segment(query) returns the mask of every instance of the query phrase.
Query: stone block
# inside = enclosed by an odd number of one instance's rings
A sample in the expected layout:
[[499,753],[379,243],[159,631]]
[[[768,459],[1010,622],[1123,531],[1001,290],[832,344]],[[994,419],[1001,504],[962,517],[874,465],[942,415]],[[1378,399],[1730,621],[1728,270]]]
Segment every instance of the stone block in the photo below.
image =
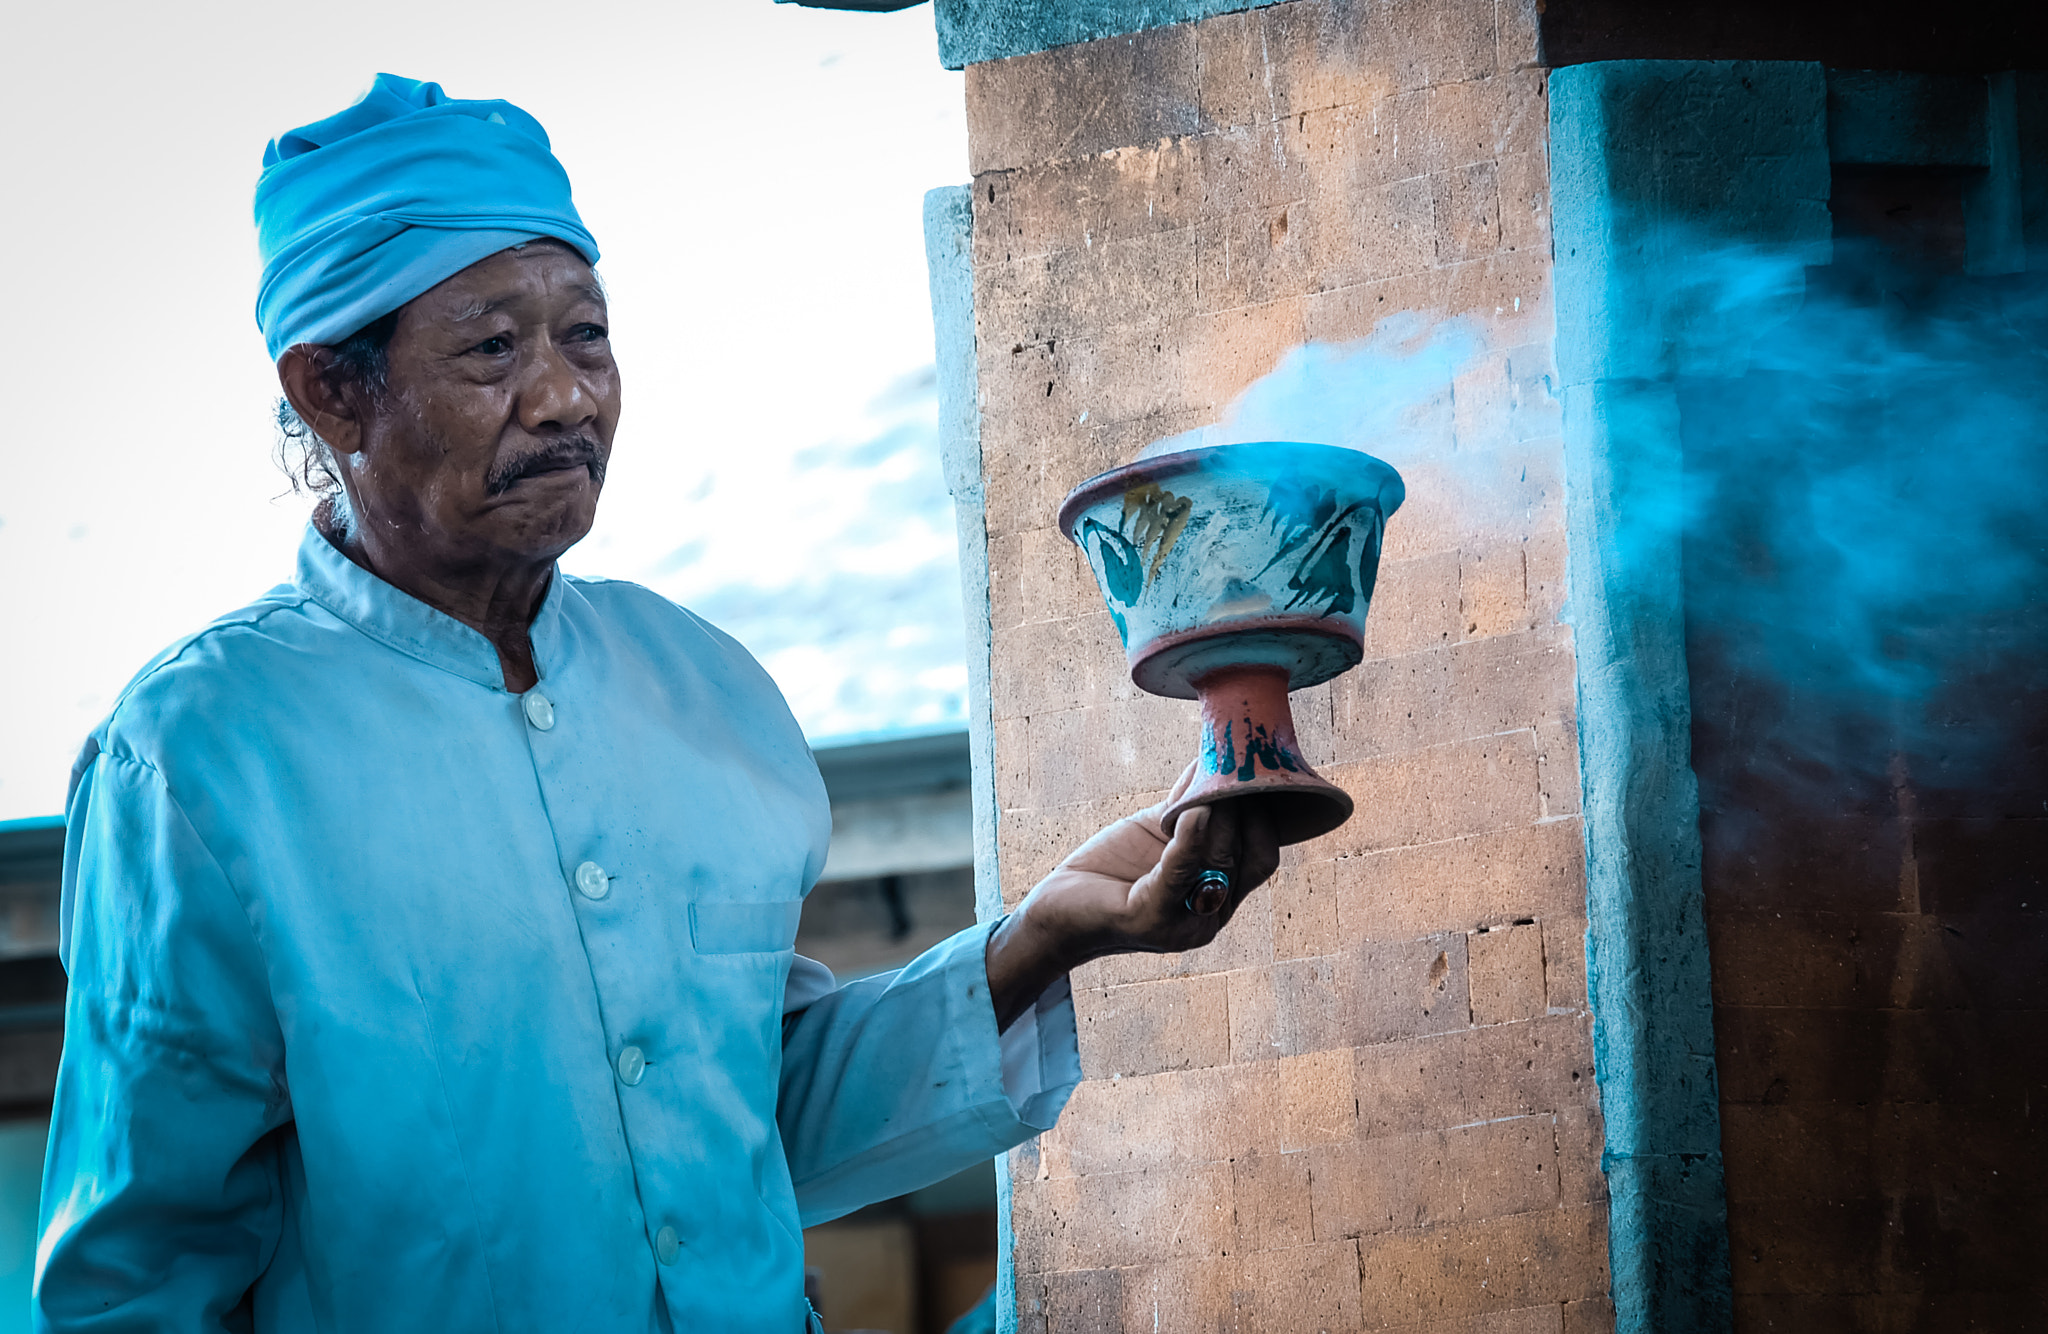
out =
[[1544,74],[1539,71],[1522,71],[1435,85],[1421,92],[1428,128],[1428,141],[1421,164],[1424,171],[1434,173],[1485,163],[1492,164],[1507,156],[1545,151],[1548,133],[1547,108],[1543,93]]
[[1388,91],[1389,83],[1370,56],[1375,35],[1359,8],[1329,0],[1308,0],[1209,21],[1197,26],[1204,130],[1214,130],[1294,117],[1323,108],[1372,100]]
[[1579,766],[1578,737],[1576,719],[1558,718],[1538,722],[1535,728],[1542,819],[1551,820],[1582,814],[1582,784]]
[[1544,1114],[1590,1105],[1593,1100],[1590,1025],[1581,1016],[1549,1016],[1528,1023],[1471,1029],[1356,1049],[1355,1056],[1360,1135],[1377,1138],[1509,1117]]
[[[1017,1268],[1020,1274],[1091,1268],[1120,1268],[1178,1257],[1221,1256],[1232,1241],[1233,1218],[1228,1164],[1211,1164],[1163,1170],[1074,1177],[1016,1183],[1013,1195],[1019,1241]],[[1026,1259],[1042,1264],[1028,1269]],[[1027,1228],[1032,1236],[1028,1244],[1023,1239]]]
[[1142,695],[1114,703],[1034,715],[1027,718],[1024,738],[1030,763],[1020,801],[1004,795],[1005,804],[1047,806],[1120,799],[1135,810],[1138,796],[1165,790],[1188,764],[1197,730],[1193,702]]
[[1602,1295],[1608,1286],[1605,1206],[1584,1206],[1526,1213],[1504,1218],[1360,1238],[1363,1327],[1369,1329],[1472,1316]]
[[1251,1252],[1242,1258],[1242,1271],[1258,1315],[1258,1330],[1275,1334],[1345,1334],[1358,1328],[1360,1319],[1360,1272],[1356,1242],[1346,1240]]
[[1458,263],[1491,255],[1501,246],[1500,202],[1494,163],[1484,161],[1435,173],[1429,177],[1435,227],[1435,257],[1439,263]]
[[[1514,377],[1513,358],[1526,349],[1497,349],[1475,355],[1457,368],[1453,383],[1453,429],[1459,452],[1505,449],[1525,435],[1518,417],[1523,384]],[[1523,536],[1527,514],[1508,513],[1506,529],[1517,537]]]
[[1319,1241],[1555,1209],[1560,1201],[1553,1118],[1534,1116],[1466,1127],[1339,1144],[1307,1152],[1314,1232]]
[[1199,106],[1195,74],[1195,25],[1179,24],[1012,58],[971,64],[965,72],[971,175],[1065,160],[1192,133],[1199,129]]
[[1565,1318],[1565,1307],[1558,1302],[1544,1305],[1525,1305],[1511,1311],[1491,1311],[1483,1316],[1464,1316],[1450,1320],[1424,1320],[1419,1324],[1388,1326],[1390,1334],[1560,1334]]
[[[1445,314],[1451,292],[1446,274],[1430,268],[1373,281],[1323,285],[1308,297],[1304,329],[1311,340],[1338,343],[1368,338],[1386,318],[1398,315],[1419,314],[1434,316]],[[1410,509],[1429,500],[1413,488],[1402,514],[1402,523],[1391,527],[1385,555],[1401,560],[1443,548],[1415,545],[1412,538],[1400,538],[1403,526],[1415,527],[1409,518]]]
[[1156,419],[1191,413],[1207,421],[1217,405],[1201,375],[1207,365],[1191,356],[1186,320],[1149,324],[1131,324],[1077,341],[1069,350],[1068,364],[1074,382],[1063,391],[1055,378],[1050,399],[1057,404],[1063,392],[1075,411],[1071,422],[1098,430],[1131,423],[1135,434],[1115,448],[1104,448],[1110,441],[1098,435],[1083,466],[1072,466],[1061,494],[1091,475],[1130,460],[1143,446],[1160,437],[1151,424]]
[[1282,124],[1286,144],[1300,162],[1308,197],[1322,211],[1339,214],[1358,209],[1374,187],[1425,177],[1430,169],[1429,99],[1426,93],[1378,90],[1372,96],[1298,114]]
[[1386,70],[1397,88],[1414,89],[1486,77],[1496,70],[1498,43],[1495,26],[1495,6],[1464,0],[1376,0],[1364,8],[1363,21],[1375,34],[1372,52],[1375,63]]
[[[2048,819],[1924,819],[1915,823],[1914,854],[1924,907],[1945,914],[1988,914],[2018,916],[2029,904],[2037,914],[2048,899]],[[2035,800],[2040,787],[2035,782],[1979,799],[1987,805]]]
[[1369,941],[1338,956],[1338,980],[1347,1045],[1368,1045],[1463,1029],[1469,1024],[1468,965],[1463,934],[1447,934],[1406,941]]
[[1078,710],[1100,700],[1105,693],[1102,676],[1125,670],[1113,621],[1106,610],[1069,619],[1036,621],[996,630],[992,637],[990,688],[995,716],[1005,718]]
[[1585,936],[1588,923],[1581,908],[1544,918],[1546,1005],[1550,1012],[1569,1012],[1586,1010],[1588,1003],[1585,957]]
[[1303,302],[1298,296],[1282,300],[1199,315],[1184,322],[1173,335],[1182,341],[1182,367],[1185,394],[1211,406],[1212,411],[1220,410],[1258,379],[1273,369],[1285,353],[1305,341],[1302,322]]
[[1258,10],[1217,15],[1194,25],[1196,73],[1201,126],[1204,138],[1274,120],[1281,114],[1271,81],[1274,71],[1262,18]]
[[1020,1279],[1017,1285],[1019,1334],[1084,1334],[1117,1328],[1121,1310],[1121,1270],[1095,1269],[1036,1274]]
[[1460,555],[1454,549],[1402,561],[1383,561],[1365,626],[1364,656],[1369,661],[1379,661],[1440,647],[1463,637],[1458,586]]
[[993,779],[998,805],[1004,808],[1033,805],[1027,720],[1018,718],[995,721],[992,726],[994,775]]
[[1547,1304],[1460,1318],[1424,1321],[1418,1324],[1389,1327],[1393,1334],[1560,1334],[1565,1310],[1564,1304]]
[[1506,252],[1543,251],[1550,244],[1549,162],[1547,153],[1541,146],[1501,156],[1495,163],[1496,183],[1501,209],[1500,247]]
[[1192,226],[1201,216],[1201,139],[1159,139],[1094,155],[983,176],[976,184],[973,202],[974,262],[977,270],[1034,256],[1133,239]]
[[1197,308],[1197,230],[1191,227],[1151,232],[1116,240],[1098,239],[1084,232],[1084,244],[994,265],[977,290],[977,316],[982,325],[1001,338],[1028,345],[1085,338],[1100,342],[1107,333],[1172,318]]
[[1234,129],[1201,137],[1191,149],[1197,160],[1202,222],[1213,223],[1242,214],[1271,215],[1273,211],[1304,202],[1309,197],[1311,160],[1304,150],[1300,132],[1289,120]]
[[1235,213],[1196,228],[1195,307],[1210,312],[1268,303],[1296,295],[1308,282],[1309,262],[1305,230],[1306,210],[1299,202],[1270,205],[1255,212]]
[[1239,1063],[1274,1059],[1286,1055],[1298,1054],[1303,1049],[1288,1042],[1291,1035],[1284,1027],[1275,985],[1274,968],[1269,965],[1232,971],[1227,976],[1231,1060]]
[[[1541,17],[1545,8],[1543,0],[1501,0],[1495,7],[1497,68],[1503,72],[1528,70],[1541,64]],[[1535,70],[1539,75],[1546,71]]]
[[1230,1030],[1224,975],[1206,975],[1091,989],[1077,992],[1075,999],[1081,1065],[1086,1078],[1099,1079],[1223,1065],[1229,1060]]
[[1438,264],[1436,193],[1429,177],[1417,176],[1357,186],[1354,193],[1339,194],[1327,183],[1318,180],[1308,202],[1313,216],[1309,257],[1317,286],[1324,289],[1387,280],[1434,267]]
[[1521,541],[1495,543],[1461,552],[1460,571],[1460,602],[1465,635],[1474,638],[1511,634],[1528,628],[1529,581],[1526,554]]
[[[1057,621],[1093,615],[1105,605],[1080,549],[1049,523],[1042,527],[1012,531],[990,542],[989,553],[991,621],[997,630],[1042,621]],[[1112,638],[1107,650],[1119,658],[1121,652]]]
[[1242,1158],[1233,1163],[1233,1196],[1237,1211],[1236,1252],[1241,1255],[1256,1251],[1307,1245],[1315,1240],[1311,1215],[1310,1154],[1259,1154]]
[[2037,1195],[2048,1188],[2048,1161],[2024,1099],[2018,1108],[2001,1108],[1992,1103],[1948,1105],[1923,1103],[1730,1103],[1722,1110],[1728,1198],[1763,1204],[1772,1200],[1829,1198],[1851,1193],[1893,1199],[1951,1193],[1960,1198],[1988,1198],[2002,1191]]
[[1277,1062],[1280,1101],[1280,1150],[1286,1153],[1350,1138],[1358,1127],[1358,1109],[1354,1091],[1354,1063],[1350,1051],[1336,1050],[1285,1058]]
[[[1616,1322],[1615,1310],[1611,1300],[1605,1294],[1566,1302],[1562,1308],[1562,1334],[1613,1334]],[[1797,1328],[1818,1334],[1808,1326],[1796,1325],[1785,1328]]]
[[1089,1334],[1153,1334],[1167,1330],[1213,1330],[1221,1334],[1256,1334],[1251,1311],[1255,1296],[1243,1277],[1241,1262],[1235,1254],[1146,1265],[1124,1272],[1119,1320],[1090,1328]]
[[1367,662],[1331,683],[1337,762],[1418,751],[1448,743],[1463,742],[1555,722],[1573,708],[1572,657],[1566,635],[1555,628],[1451,644],[1390,659]]
[[1352,1035],[1346,996],[1340,978],[1343,960],[1327,957],[1285,960],[1260,969],[1231,974],[1231,1052],[1233,1061],[1259,1061],[1333,1050],[1349,1045]]
[[1091,1175],[1161,1169],[1177,1164],[1228,1162],[1281,1152],[1281,1103],[1278,1066],[1269,1062],[1256,1065],[1166,1072],[1142,1077],[1084,1081],[1077,1089],[1053,1136],[1054,1148],[1042,1154],[1041,1176]]
[[1305,865],[1284,866],[1264,891],[1272,903],[1274,958],[1279,959],[1302,959],[1334,954],[1344,946],[1337,924],[1335,889],[1327,877],[1315,877]]
[[1410,938],[1432,932],[1524,917],[1567,916],[1584,913],[1584,840],[1578,821],[1566,819],[1344,859],[1323,864],[1338,892],[1339,929],[1347,939]]
[[1607,1179],[1602,1166],[1602,1155],[1605,1149],[1604,1124],[1598,1110],[1589,1105],[1561,1110],[1552,1115],[1557,1151],[1560,1202],[1565,1205],[1602,1202],[1608,1199]]
[[1480,928],[1467,935],[1470,976],[1472,1022],[1477,1025],[1501,1024],[1542,1016],[1547,1010],[1543,933],[1540,924],[1533,922]]
[[1521,731],[1440,745],[1398,755],[1373,757],[1327,767],[1324,776],[1351,794],[1357,810],[1347,824],[1303,847],[1304,858],[1348,856],[1455,839],[1530,823],[1540,816],[1533,732]]

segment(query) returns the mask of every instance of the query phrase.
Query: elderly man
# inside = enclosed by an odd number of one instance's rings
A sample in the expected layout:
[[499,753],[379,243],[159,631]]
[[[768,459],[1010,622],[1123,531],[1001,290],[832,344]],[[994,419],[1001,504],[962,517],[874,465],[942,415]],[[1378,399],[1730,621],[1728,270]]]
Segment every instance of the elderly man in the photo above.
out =
[[360,103],[271,143],[255,203],[265,268],[257,313],[288,400],[333,488],[316,510],[292,579],[146,666],[83,748],[68,808],[63,957],[72,982],[46,1174],[35,1303],[39,1329],[70,1331],[797,1331],[818,1327],[803,1298],[801,1227],[939,1179],[1049,1127],[1079,1076],[1067,971],[1092,956],[1204,944],[1277,861],[1263,821],[1197,812],[1164,838],[1153,811],[1120,820],[1084,845],[1003,920],[962,932],[896,973],[843,986],[791,949],[803,898],[826,859],[829,807],[807,746],[772,682],[730,637],[637,585],[563,576],[555,561],[590,529],[622,403],[591,240],[540,125],[508,102],[448,99],[437,86],[382,75]]

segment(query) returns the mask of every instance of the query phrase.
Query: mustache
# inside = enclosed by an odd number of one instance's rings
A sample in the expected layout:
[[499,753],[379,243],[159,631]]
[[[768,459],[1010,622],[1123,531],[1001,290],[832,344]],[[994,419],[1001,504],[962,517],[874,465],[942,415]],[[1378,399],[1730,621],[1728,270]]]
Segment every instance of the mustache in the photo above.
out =
[[486,477],[486,491],[489,496],[499,496],[525,478],[580,465],[588,469],[594,482],[601,484],[604,479],[605,465],[603,450],[595,437],[584,432],[556,439],[542,449],[495,466]]

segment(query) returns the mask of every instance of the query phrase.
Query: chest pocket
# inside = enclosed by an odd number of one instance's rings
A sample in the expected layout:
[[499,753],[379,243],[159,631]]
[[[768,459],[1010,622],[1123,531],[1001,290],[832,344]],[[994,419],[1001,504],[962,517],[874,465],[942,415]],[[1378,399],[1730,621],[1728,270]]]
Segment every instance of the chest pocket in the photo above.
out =
[[692,903],[689,910],[693,949],[699,954],[733,954],[779,952],[793,949],[803,900],[775,902]]

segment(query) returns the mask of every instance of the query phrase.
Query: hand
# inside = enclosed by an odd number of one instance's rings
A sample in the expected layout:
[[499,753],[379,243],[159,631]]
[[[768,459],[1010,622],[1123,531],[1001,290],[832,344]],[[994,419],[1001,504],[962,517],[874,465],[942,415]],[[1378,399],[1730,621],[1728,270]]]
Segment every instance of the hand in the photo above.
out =
[[[1041,881],[991,937],[987,952],[987,971],[999,1027],[1006,1030],[1059,976],[1092,959],[1116,953],[1181,951],[1209,944],[1251,891],[1269,879],[1279,864],[1278,843],[1267,811],[1257,799],[1228,801],[1183,812],[1169,840],[1160,825],[1160,816],[1184,792],[1195,776],[1192,765],[1162,803],[1117,821],[1094,835]],[[1219,871],[1228,876],[1227,887],[1212,877],[1204,883],[1203,871]]]

